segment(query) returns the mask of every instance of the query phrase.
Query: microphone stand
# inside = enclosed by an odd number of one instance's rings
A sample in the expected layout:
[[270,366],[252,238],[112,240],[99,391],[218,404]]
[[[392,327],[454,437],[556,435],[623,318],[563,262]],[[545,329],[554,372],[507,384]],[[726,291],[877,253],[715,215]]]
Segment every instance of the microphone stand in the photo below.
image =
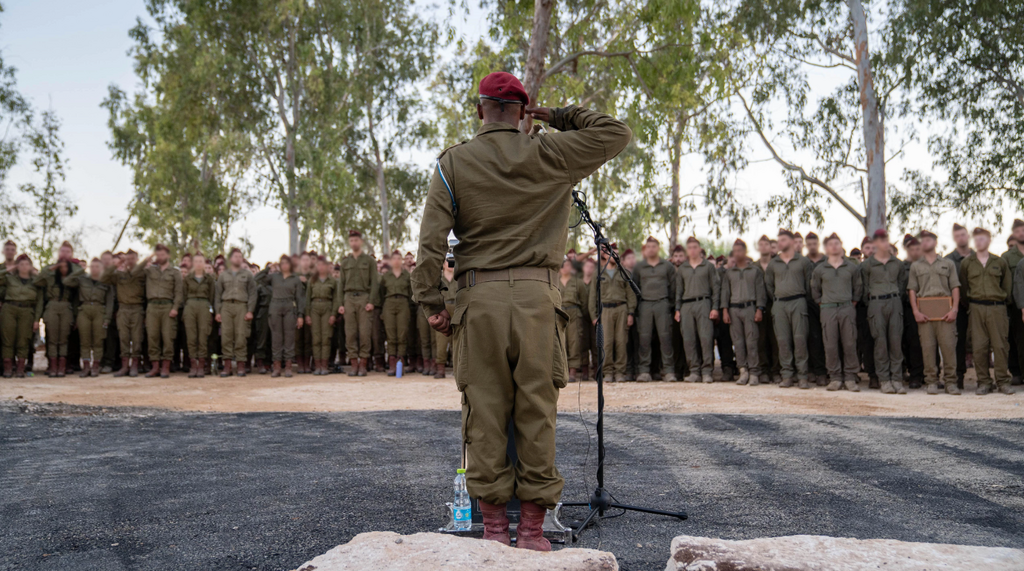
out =
[[604,517],[607,510],[618,509],[674,517],[684,521],[689,518],[685,511],[674,512],[618,503],[607,490],[604,485],[604,464],[606,452],[604,442],[604,414],[603,369],[605,357],[604,346],[604,334],[602,321],[603,307],[601,300],[601,272],[600,256],[602,251],[615,261],[622,277],[639,298],[641,291],[621,265],[618,254],[610,247],[608,240],[601,232],[600,225],[592,220],[582,192],[574,189],[572,195],[574,205],[580,214],[580,221],[590,227],[594,234],[594,242],[598,250],[598,271],[596,287],[597,302],[596,329],[596,339],[599,357],[595,373],[597,385],[598,413],[596,428],[598,444],[597,486],[588,502],[563,503],[562,506],[586,506],[590,508],[590,512],[578,527],[572,533],[573,542],[578,541],[583,532],[600,518]]

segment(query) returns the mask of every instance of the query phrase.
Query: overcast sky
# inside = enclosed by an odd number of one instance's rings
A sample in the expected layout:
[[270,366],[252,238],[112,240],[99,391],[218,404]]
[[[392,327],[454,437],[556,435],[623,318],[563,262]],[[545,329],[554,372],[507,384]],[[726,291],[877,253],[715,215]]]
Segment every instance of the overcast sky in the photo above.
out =
[[[132,192],[130,171],[114,160],[108,147],[107,112],[99,106],[112,83],[132,93],[138,87],[127,52],[132,44],[126,33],[145,12],[144,0],[8,0],[0,17],[0,47],[8,63],[18,68],[18,85],[38,109],[53,108],[63,122],[61,134],[65,142],[69,168],[67,185],[80,207],[75,223],[85,227],[83,242],[90,256],[112,246],[120,230]],[[287,224],[274,207],[260,207],[236,224],[232,236],[247,235],[254,245],[253,260],[273,259],[287,248]],[[744,196],[753,203],[762,201],[770,194],[786,191],[779,166],[768,160],[755,162],[737,181]],[[863,231],[856,221],[837,206],[827,212],[827,232],[836,231],[843,237],[848,249],[859,243]],[[897,181],[905,166],[928,169],[930,161],[920,144],[908,148],[905,156],[888,164],[887,178]],[[485,14],[477,10],[458,25],[467,34],[475,37],[486,29]],[[683,189],[701,182],[698,163],[684,164]],[[773,234],[777,229],[776,222],[755,222],[745,238],[754,239],[763,233]],[[954,218],[942,219],[932,228],[940,234],[942,247],[950,247],[949,228]],[[832,70],[811,77],[830,88],[839,79]],[[751,143],[755,159],[769,159],[768,153],[755,141]],[[426,148],[415,156],[428,170],[432,150]],[[12,184],[24,180],[28,171],[22,166],[12,174]],[[1007,231],[996,236],[994,250],[1001,252]],[[143,248],[142,244],[128,237],[119,247]],[[708,229],[700,225],[683,231],[705,234]],[[704,220],[706,213],[697,213],[696,220]],[[405,244],[404,249],[414,249],[414,244]],[[797,227],[805,233],[813,228]],[[914,230],[893,229],[893,233]]]

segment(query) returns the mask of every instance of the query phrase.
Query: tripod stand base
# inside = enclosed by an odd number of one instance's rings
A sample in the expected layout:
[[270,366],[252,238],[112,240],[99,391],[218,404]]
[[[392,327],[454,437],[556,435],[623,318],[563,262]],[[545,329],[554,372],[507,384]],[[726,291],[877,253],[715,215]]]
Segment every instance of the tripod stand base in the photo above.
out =
[[683,511],[675,512],[615,503],[610,495],[603,487],[599,487],[594,492],[589,503],[563,503],[562,506],[586,506],[591,508],[590,512],[577,528],[572,533],[572,541],[576,542],[585,530],[596,522],[597,518],[603,517],[606,511],[610,509],[622,509],[628,511],[632,511],[672,517],[682,520],[688,519],[687,513]]

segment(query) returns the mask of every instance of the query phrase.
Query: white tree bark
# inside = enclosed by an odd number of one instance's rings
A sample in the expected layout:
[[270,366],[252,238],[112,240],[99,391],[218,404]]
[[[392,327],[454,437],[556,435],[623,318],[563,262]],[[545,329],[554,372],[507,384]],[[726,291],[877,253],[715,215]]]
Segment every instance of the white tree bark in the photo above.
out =
[[[533,21],[533,26],[525,68],[524,87],[530,99],[531,105],[536,105],[540,87],[543,81],[550,31],[551,20],[555,0],[535,0],[535,9]],[[521,132],[528,133],[532,128],[532,118],[527,115],[520,125]]]
[[376,179],[379,191],[381,220],[382,237],[380,255],[387,256],[390,252],[389,209],[389,203],[385,180],[384,164],[377,139],[375,135],[375,124],[373,114],[373,101],[372,98],[367,102],[367,113],[369,124],[369,135],[373,146],[375,162]]
[[870,53],[868,45],[868,31],[866,17],[861,0],[847,0],[853,25],[855,48],[855,58],[863,119],[864,142],[868,175],[867,207],[865,225],[869,236],[879,229],[885,229],[887,225],[884,143],[884,128],[882,123],[870,65]]

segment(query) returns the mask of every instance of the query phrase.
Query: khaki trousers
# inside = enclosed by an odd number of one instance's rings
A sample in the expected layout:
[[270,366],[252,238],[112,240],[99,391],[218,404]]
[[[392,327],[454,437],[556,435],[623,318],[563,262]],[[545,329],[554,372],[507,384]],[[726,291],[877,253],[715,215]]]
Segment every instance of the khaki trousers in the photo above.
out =
[[27,359],[32,351],[33,327],[35,312],[34,307],[22,307],[6,302],[0,310],[0,337],[2,345],[2,359],[9,359],[18,358]]
[[691,374],[711,375],[714,367],[714,325],[709,316],[711,309],[711,302],[709,298],[704,300],[683,303],[680,312],[680,323],[684,344],[684,349],[688,362]]
[[[992,385],[994,380],[996,386],[1008,385],[1011,381],[1008,366],[1008,336],[1009,326],[1006,308],[1002,305],[985,305],[971,302],[969,318],[975,368],[979,387]],[[993,359],[995,370],[990,372],[989,359],[990,353]]]
[[177,317],[172,317],[168,314],[173,308],[174,304],[150,301],[146,310],[146,328],[148,344],[148,352],[150,361],[171,360],[173,356],[174,343],[177,333]]
[[563,306],[563,310],[569,317],[566,333],[566,349],[569,369],[579,369],[581,365],[581,355],[582,333],[580,329],[582,318],[582,314],[581,309],[577,306]]
[[604,366],[602,370],[604,377],[613,379],[615,375],[626,374],[628,333],[627,322],[628,311],[625,302],[615,307],[607,307],[603,308],[602,318],[604,358]]
[[389,356],[399,358],[406,354],[410,316],[410,308],[409,299],[403,296],[393,296],[385,299],[383,307],[383,317],[387,341],[387,352]]
[[336,307],[332,300],[322,299],[314,299],[308,311],[311,323],[310,327],[312,335],[312,357],[316,360],[326,360],[330,358],[331,342],[334,327],[329,318],[337,313]]
[[778,344],[779,352],[780,371],[783,379],[791,379],[795,377],[799,380],[808,380],[808,340],[807,336],[809,327],[806,297],[787,301],[776,300],[772,307],[773,326]]
[[902,301],[897,297],[881,300],[872,300],[868,302],[868,322],[874,342],[874,359],[876,373],[880,382],[902,382],[903,376],[903,355],[902,351],[903,309]]
[[70,302],[64,301],[50,301],[46,306],[43,315],[43,319],[46,326],[46,353],[49,358],[67,357],[68,351],[68,338],[70,334],[74,318]]
[[291,361],[295,358],[296,320],[296,310],[293,300],[272,300],[270,306],[270,322],[272,353],[273,361],[278,362]]
[[142,352],[144,325],[143,309],[141,305],[122,305],[118,308],[117,317],[118,334],[120,341],[121,353],[122,357],[137,358],[141,357]]
[[99,362],[103,359],[104,351],[104,343],[107,335],[108,325],[104,320],[106,313],[106,307],[102,304],[83,304],[78,308],[77,327],[80,337],[81,355],[83,359]]
[[653,333],[657,331],[660,348],[661,361],[663,373],[674,372],[675,365],[672,339],[673,319],[673,309],[670,301],[666,299],[651,301],[639,301],[637,316],[637,325],[639,337],[639,345],[638,350],[639,356],[638,373],[650,373],[652,356]]
[[[209,301],[198,299],[190,299],[185,302],[183,323],[185,328],[188,356],[192,359],[206,359],[208,355],[208,342],[212,326],[211,322],[212,316]],[[228,305],[239,305],[237,304],[225,304],[222,310],[222,332],[227,326],[228,319],[227,312]],[[230,344],[225,334],[222,345],[226,348]],[[224,357],[232,359],[235,357]]]
[[422,359],[428,360],[434,357],[436,341],[434,334],[434,330],[429,325],[425,311],[421,308],[417,308],[417,327],[420,344],[420,348]]
[[949,386],[956,384],[957,366],[956,352],[957,338],[956,323],[948,323],[944,321],[930,321],[925,323],[918,323],[918,330],[923,357],[924,375],[925,383],[931,385],[940,382],[938,371],[938,350],[942,360],[942,369],[941,382]]
[[755,320],[756,306],[752,305],[742,308],[729,308],[730,322],[729,331],[735,351],[737,366],[741,368],[747,368],[750,375],[757,376],[761,374],[758,345],[759,341],[759,324]]
[[827,373],[830,381],[857,381],[860,365],[857,353],[857,342],[858,338],[856,324],[857,316],[855,307],[850,303],[837,307],[820,307],[820,317]]
[[346,344],[348,359],[356,358],[367,359],[371,356],[372,338],[373,312],[366,311],[365,307],[369,301],[369,295],[365,292],[348,292],[344,296]]
[[251,323],[244,318],[247,311],[247,303],[232,301],[224,301],[221,308],[221,350],[225,359],[237,361],[246,361],[248,356],[248,341],[251,331]]

